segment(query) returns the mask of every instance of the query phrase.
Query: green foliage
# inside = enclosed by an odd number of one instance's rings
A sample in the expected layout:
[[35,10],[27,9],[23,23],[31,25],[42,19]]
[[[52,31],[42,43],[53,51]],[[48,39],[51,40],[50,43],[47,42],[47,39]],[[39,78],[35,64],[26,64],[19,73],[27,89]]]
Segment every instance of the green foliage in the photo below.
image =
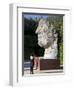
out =
[[61,43],[60,46],[60,55],[59,53],[60,63],[62,66],[63,62],[63,43]]
[[63,15],[51,15],[49,17],[48,16],[49,24],[53,24],[55,29],[58,34],[58,59],[60,60],[60,64],[63,64]]

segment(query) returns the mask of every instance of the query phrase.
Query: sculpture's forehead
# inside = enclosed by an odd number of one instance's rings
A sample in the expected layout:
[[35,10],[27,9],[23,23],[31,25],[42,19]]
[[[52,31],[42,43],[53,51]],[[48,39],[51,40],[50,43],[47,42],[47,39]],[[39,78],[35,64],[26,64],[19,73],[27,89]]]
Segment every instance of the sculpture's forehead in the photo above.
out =
[[39,25],[45,24],[49,24],[49,23],[46,19],[42,19],[39,21]]
[[36,32],[37,33],[44,32],[46,30],[47,31],[49,26],[49,22],[45,19],[41,19],[39,22]]

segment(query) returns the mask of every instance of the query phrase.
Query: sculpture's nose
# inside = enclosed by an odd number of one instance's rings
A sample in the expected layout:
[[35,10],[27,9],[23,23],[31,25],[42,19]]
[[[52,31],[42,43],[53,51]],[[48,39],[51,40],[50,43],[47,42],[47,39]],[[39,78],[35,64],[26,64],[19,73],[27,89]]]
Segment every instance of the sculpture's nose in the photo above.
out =
[[37,35],[40,31],[39,27],[38,27],[35,32]]
[[37,35],[38,31],[38,27],[35,32]]

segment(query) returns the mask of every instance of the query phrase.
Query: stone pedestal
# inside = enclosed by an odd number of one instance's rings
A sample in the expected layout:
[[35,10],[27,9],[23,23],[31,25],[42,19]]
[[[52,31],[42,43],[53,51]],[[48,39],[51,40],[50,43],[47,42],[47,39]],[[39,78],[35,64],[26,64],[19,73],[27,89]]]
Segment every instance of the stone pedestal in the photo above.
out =
[[38,69],[41,70],[47,70],[60,69],[60,60],[50,59],[42,59],[38,60]]

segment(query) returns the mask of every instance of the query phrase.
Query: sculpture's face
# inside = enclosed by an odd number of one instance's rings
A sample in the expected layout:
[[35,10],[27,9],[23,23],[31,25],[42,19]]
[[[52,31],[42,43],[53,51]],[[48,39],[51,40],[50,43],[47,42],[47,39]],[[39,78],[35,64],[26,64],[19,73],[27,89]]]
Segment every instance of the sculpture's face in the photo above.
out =
[[50,30],[49,32],[48,24],[49,23],[43,20],[42,22],[39,22],[39,24],[37,28],[36,32],[38,35],[38,45],[42,47],[46,48],[50,45],[53,40],[52,35],[52,31]]
[[39,32],[38,35],[38,45],[42,47],[45,47],[47,45],[48,41],[47,40],[48,38],[46,33],[42,31],[43,32]]
[[38,34],[38,43],[41,47],[46,45],[47,43],[47,36],[46,38],[47,35],[43,32],[39,33]]

